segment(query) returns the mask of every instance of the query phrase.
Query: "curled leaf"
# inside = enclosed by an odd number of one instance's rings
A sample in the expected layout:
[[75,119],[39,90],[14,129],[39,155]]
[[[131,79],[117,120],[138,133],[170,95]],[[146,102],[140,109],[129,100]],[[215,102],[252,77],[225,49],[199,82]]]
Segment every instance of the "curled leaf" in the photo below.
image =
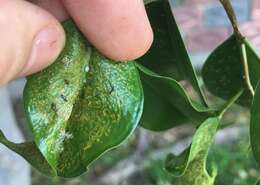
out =
[[[195,90],[196,90],[194,94],[197,94],[201,101],[197,101],[203,106],[200,107],[207,107],[205,99],[198,82],[196,74],[193,68],[189,57],[171,9],[170,3],[166,0],[155,0],[157,1],[150,2],[146,4],[146,10],[154,32],[154,41],[152,46],[148,52],[144,56],[137,60],[142,65],[162,76],[170,77],[176,80],[188,80]],[[145,100],[144,105],[144,110],[140,125],[147,129],[155,131],[162,131],[167,130],[181,124],[189,122],[189,116],[181,111],[178,104],[172,103],[168,100],[168,96],[166,96],[159,91],[153,89],[160,87],[155,84],[149,84],[142,77],[142,84],[143,84]]]
[[145,97],[143,114],[141,119],[140,124],[143,128],[148,129],[154,131],[165,131],[174,127],[188,122],[189,120],[188,118],[173,105],[169,102],[167,98],[164,97],[161,93],[155,92],[153,88],[147,83],[143,80],[142,84],[144,92],[144,97]]
[[54,64],[48,68],[30,77],[26,85],[24,92],[25,111],[37,145],[48,162],[56,171],[58,176],[67,177],[72,177],[80,175],[87,170],[88,166],[103,153],[108,150],[115,147],[121,143],[130,135],[137,125],[141,116],[143,105],[143,92],[138,72],[135,66],[134,62],[120,63],[110,60],[104,57],[93,48],[87,45],[85,40],[72,21],[67,21],[64,26],[67,36],[67,43],[63,52]]
[[[191,121],[196,123],[200,123],[202,122],[209,117],[215,114],[215,111],[204,107],[199,104],[195,103],[192,99],[190,99],[183,87],[175,80],[169,77],[164,77],[157,74],[151,71],[143,66],[139,64],[136,64],[141,73],[140,74],[142,82],[147,84],[151,89],[151,91],[157,93],[158,97],[161,99],[167,99],[168,102],[175,107],[180,112]],[[169,111],[174,111],[174,109],[170,110],[167,111],[171,112]],[[157,111],[162,111],[158,109]]]
[[166,160],[165,166],[168,171],[175,176],[180,178],[182,185],[213,185],[217,172],[216,168],[214,165],[211,176],[207,173],[206,166],[207,158],[210,147],[212,144],[219,125],[219,121],[218,118],[209,118],[204,122],[203,122],[197,130],[193,137],[191,146],[186,150],[179,156],[176,156],[172,154],[169,154]]
[[207,105],[203,94],[198,82],[196,74],[194,70],[187,51],[184,44],[183,40],[171,9],[171,6],[168,0],[158,0],[153,2],[146,5],[146,9],[152,28],[154,32],[154,41],[150,49],[144,56],[137,60],[139,62],[146,67],[160,75],[164,76],[171,77],[178,81],[181,80],[188,80],[191,84],[197,94],[200,98],[200,102],[203,106],[207,107]]

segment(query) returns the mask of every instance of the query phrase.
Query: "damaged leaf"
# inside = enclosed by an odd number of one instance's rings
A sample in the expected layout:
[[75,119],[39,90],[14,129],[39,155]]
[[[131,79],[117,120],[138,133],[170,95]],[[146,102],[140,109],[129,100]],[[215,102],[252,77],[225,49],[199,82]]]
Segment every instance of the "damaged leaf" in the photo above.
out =
[[121,143],[130,135],[137,125],[141,116],[143,105],[143,92],[138,72],[133,62],[119,63],[110,60],[104,57],[97,51],[89,45],[71,20],[63,24],[67,35],[67,43],[65,49],[55,63],[46,69],[29,77],[24,92],[24,105],[29,124],[32,130],[37,146],[52,168],[55,169],[58,176],[67,177],[72,177],[80,175],[87,170],[87,167],[103,153],[108,150],[115,147]]
[[182,185],[213,185],[217,172],[215,165],[212,170],[212,174],[210,176],[206,168],[207,158],[209,150],[212,144],[219,125],[219,121],[218,118],[209,118],[204,122],[203,122],[197,130],[193,137],[191,146],[186,150],[179,156],[175,156],[174,154],[169,154],[166,160],[165,164],[166,170],[175,176],[180,178]]

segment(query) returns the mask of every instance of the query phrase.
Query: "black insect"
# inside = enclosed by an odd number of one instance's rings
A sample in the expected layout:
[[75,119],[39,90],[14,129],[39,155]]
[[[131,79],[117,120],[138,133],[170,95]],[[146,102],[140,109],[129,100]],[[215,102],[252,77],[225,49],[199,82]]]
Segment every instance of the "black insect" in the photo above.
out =
[[66,102],[68,101],[66,96],[62,94],[60,96],[63,101]]
[[112,93],[114,90],[114,86],[111,86],[111,88],[109,92],[109,94],[113,94]]
[[110,86],[109,94],[113,94],[111,93],[114,91],[114,87],[110,81],[108,81]]

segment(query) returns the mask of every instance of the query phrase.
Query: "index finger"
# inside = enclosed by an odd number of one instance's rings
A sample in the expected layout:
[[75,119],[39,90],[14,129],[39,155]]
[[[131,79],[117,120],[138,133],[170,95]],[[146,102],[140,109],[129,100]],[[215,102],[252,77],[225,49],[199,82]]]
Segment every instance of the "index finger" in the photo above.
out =
[[62,0],[66,8],[78,25],[81,30],[92,44],[101,52],[109,58],[122,61],[135,59],[143,55],[151,46],[153,39],[153,33],[144,7],[143,0],[72,0]]

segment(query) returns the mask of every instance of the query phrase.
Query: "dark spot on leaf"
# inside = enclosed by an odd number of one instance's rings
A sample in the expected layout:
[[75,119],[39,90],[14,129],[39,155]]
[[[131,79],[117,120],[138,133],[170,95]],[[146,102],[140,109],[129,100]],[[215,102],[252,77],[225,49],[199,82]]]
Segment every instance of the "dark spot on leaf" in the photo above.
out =
[[57,111],[57,107],[56,107],[55,103],[51,103],[51,109],[56,112]]
[[114,89],[113,85],[109,93],[110,94],[112,94],[114,90]]
[[81,100],[85,99],[85,95],[84,91],[82,91],[79,96],[79,97]]
[[67,102],[68,101],[66,96],[62,94],[59,96],[61,97],[63,101]]
[[68,85],[69,85],[69,80],[65,79],[64,80],[65,84]]
[[113,90],[114,92],[114,87],[110,81],[109,82],[110,87],[109,94],[112,94]]

